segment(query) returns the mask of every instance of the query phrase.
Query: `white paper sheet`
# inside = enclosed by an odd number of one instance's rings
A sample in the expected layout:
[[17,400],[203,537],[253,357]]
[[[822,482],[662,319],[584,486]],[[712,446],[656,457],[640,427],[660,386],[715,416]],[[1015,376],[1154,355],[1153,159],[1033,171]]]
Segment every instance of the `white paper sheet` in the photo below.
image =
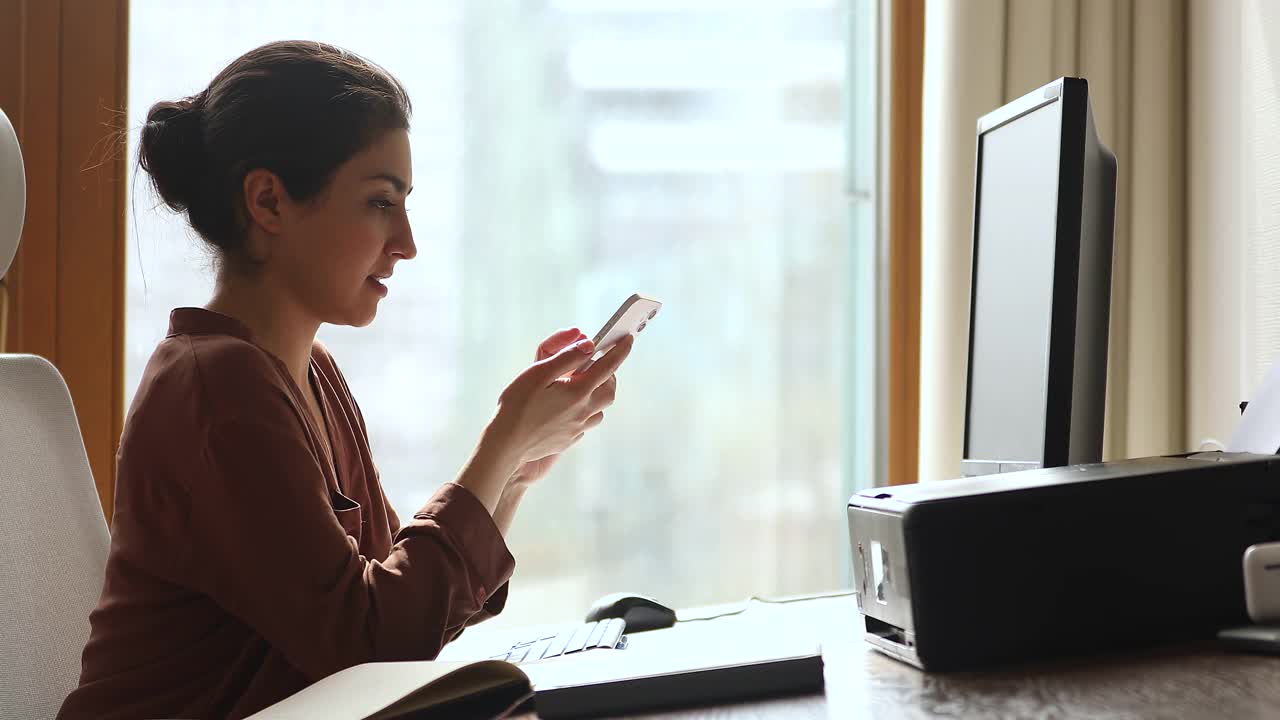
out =
[[1276,454],[1280,447],[1280,360],[1269,370],[1261,386],[1249,400],[1245,411],[1227,447],[1228,452],[1245,452],[1263,454]]

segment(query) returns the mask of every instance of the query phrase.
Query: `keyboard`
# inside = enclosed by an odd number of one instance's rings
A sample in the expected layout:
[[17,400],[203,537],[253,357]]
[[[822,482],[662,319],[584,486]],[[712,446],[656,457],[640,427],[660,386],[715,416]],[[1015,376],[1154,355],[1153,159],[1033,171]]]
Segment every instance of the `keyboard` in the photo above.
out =
[[515,643],[507,651],[494,655],[490,659],[503,660],[514,663],[530,662],[595,649],[625,649],[628,639],[623,633],[625,629],[625,621],[619,617],[569,627],[555,634],[545,634]]

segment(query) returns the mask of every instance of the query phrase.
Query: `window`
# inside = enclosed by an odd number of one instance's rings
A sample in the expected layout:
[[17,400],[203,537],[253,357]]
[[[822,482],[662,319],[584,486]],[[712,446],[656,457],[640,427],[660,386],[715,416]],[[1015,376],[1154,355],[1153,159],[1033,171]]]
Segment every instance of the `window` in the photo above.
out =
[[1280,187],[1275,170],[1280,143],[1275,135],[1280,126],[1280,93],[1275,80],[1280,64],[1280,50],[1274,33],[1280,29],[1280,9],[1269,3],[1252,0],[1240,6],[1240,31],[1243,36],[1241,57],[1244,70],[1240,125],[1250,151],[1243,154],[1243,187],[1252,190],[1243,194],[1242,208],[1246,222],[1245,272],[1241,274],[1247,289],[1245,293],[1249,307],[1244,323],[1246,353],[1245,390],[1259,388],[1266,373],[1276,361],[1280,345],[1280,324],[1276,321],[1280,300],[1280,245],[1275,232],[1280,218]]
[[[875,141],[846,142],[847,131],[873,138],[873,87],[857,83],[859,98],[848,98],[849,67],[864,69],[874,54],[847,52],[851,26],[874,38],[874,2],[846,1],[580,0],[345,3],[336,1],[183,3],[132,0],[129,99],[133,141],[151,103],[197,93],[230,59],[266,41],[298,36],[342,45],[386,67],[404,82],[413,100],[414,192],[408,203],[420,256],[400,266],[372,327],[321,329],[363,409],[384,486],[400,517],[408,517],[464,463],[501,390],[531,359],[536,344],[555,329],[575,324],[590,335],[632,291],[665,302],[619,377],[619,399],[601,428],[589,435],[524,502],[509,541],[518,564],[503,622],[559,621],[578,617],[593,599],[609,591],[636,590],[680,606],[844,586],[848,581],[846,500],[858,479],[869,485],[870,330],[854,327],[872,317],[854,306],[873,299],[866,282],[875,259],[872,202],[847,179],[846,162]],[[212,286],[212,263],[181,218],[155,209],[158,202],[131,165],[126,386],[130,396],[174,306],[204,304]]]

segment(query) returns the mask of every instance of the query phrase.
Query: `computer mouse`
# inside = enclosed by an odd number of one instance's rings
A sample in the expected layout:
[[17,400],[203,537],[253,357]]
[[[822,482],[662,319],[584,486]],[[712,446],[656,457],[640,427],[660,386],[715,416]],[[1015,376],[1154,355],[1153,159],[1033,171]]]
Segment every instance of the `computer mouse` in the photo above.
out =
[[632,593],[615,593],[601,598],[593,604],[586,616],[586,622],[593,622],[610,618],[622,618],[625,623],[625,631],[631,633],[671,627],[677,620],[675,611],[648,597]]

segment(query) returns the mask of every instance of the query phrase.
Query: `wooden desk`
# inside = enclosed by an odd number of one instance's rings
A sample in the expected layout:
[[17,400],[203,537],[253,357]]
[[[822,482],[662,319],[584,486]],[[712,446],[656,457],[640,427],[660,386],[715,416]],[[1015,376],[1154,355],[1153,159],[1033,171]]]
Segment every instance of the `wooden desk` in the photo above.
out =
[[[695,647],[715,634],[741,643],[764,642],[770,637],[805,637],[824,644],[826,693],[629,717],[671,720],[837,718],[1144,718],[1212,719],[1280,718],[1280,657],[1228,654],[1209,645],[1175,647],[1099,658],[1044,662],[1022,669],[977,673],[927,674],[875,651],[861,639],[861,623],[853,597],[846,597],[777,605],[754,604],[744,614],[632,636],[631,650],[645,651],[662,643],[677,648]],[[520,716],[520,720],[534,720],[531,714]]]

